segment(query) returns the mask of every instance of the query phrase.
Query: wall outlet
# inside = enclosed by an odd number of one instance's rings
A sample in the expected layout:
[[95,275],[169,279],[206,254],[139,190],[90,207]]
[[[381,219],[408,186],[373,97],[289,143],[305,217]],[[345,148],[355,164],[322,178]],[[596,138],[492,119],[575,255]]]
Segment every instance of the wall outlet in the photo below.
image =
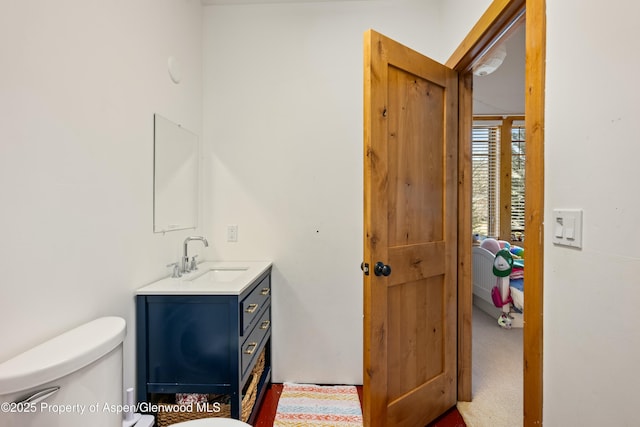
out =
[[238,240],[238,226],[236,225],[228,225],[227,228],[227,242],[237,242]]

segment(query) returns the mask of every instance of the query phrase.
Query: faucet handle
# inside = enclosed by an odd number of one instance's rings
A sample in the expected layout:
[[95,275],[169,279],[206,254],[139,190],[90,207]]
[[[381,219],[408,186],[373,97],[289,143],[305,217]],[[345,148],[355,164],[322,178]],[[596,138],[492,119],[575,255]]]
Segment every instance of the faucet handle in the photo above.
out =
[[198,255],[195,255],[191,258],[190,271],[194,271],[198,270],[196,259],[197,256],[198,258]]
[[168,264],[167,267],[173,267],[172,274],[171,278],[180,278],[182,275],[180,271],[179,264],[178,262],[173,262],[175,263]]

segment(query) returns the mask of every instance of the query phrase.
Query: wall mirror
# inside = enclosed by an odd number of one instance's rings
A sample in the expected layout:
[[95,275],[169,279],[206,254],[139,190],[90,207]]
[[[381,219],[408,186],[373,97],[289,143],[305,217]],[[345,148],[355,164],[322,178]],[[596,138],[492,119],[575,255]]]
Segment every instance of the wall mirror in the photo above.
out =
[[199,147],[197,135],[185,129],[179,125],[157,114],[154,114],[154,232],[158,233],[176,230],[195,228],[197,224],[198,214],[198,159]]

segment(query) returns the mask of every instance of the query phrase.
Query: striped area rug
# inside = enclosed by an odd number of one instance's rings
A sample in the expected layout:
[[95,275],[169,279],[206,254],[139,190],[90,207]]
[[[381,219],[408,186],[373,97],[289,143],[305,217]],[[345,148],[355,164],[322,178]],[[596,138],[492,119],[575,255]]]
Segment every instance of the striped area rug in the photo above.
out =
[[274,423],[274,427],[300,427],[304,426],[333,427],[362,427],[363,423],[360,402],[355,386],[324,386],[305,384],[284,383],[282,393],[279,400]]

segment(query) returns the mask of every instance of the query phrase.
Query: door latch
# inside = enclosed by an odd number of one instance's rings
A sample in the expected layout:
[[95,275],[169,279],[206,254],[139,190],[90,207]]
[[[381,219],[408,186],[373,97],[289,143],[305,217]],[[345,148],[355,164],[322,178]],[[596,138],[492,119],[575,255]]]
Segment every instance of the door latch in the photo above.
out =
[[364,273],[364,274],[368,276],[369,274],[369,265],[370,264],[362,262],[364,263],[361,263],[361,269]]

